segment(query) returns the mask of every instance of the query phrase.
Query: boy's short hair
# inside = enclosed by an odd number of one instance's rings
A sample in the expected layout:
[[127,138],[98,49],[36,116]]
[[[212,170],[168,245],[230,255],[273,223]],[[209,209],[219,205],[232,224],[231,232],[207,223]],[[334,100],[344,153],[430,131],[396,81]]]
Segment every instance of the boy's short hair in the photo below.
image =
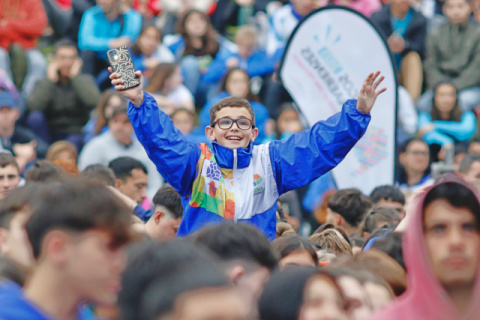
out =
[[118,106],[114,108],[112,113],[110,117],[106,120],[109,121],[118,115],[123,114],[127,114],[128,107],[127,106],[122,104],[121,106]]
[[16,162],[15,158],[12,154],[5,152],[0,152],[0,168],[4,168],[10,165],[12,165],[17,168],[18,172],[19,170],[18,163]]
[[78,53],[78,51],[77,47],[75,43],[68,39],[62,39],[55,43],[54,47],[53,48],[53,53],[55,54],[57,53],[59,49],[67,47],[75,49]]
[[252,262],[271,270],[277,266],[278,258],[271,244],[268,240],[256,227],[246,224],[227,222],[206,227],[198,232],[193,234],[191,238],[198,244],[203,245],[213,252],[223,261],[227,262],[237,260],[242,260],[248,262]]
[[88,166],[81,172],[80,176],[88,180],[93,182],[97,182],[104,185],[115,187],[115,175],[113,170],[101,164],[93,164]]
[[25,178],[27,183],[36,182],[45,182],[62,181],[68,177],[65,171],[59,166],[48,160],[40,160],[35,162],[33,166],[28,169],[25,174]]
[[464,185],[459,183],[453,182],[449,182],[445,183],[442,183],[432,188],[427,194],[424,201],[423,206],[423,211],[434,201],[439,200],[443,200],[447,201],[450,205],[456,208],[465,208],[471,211],[475,218],[476,226],[477,230],[480,230],[480,204],[474,192]]
[[351,188],[338,191],[330,197],[328,202],[328,206],[331,210],[340,215],[344,218],[347,223],[354,227],[358,226],[372,205],[371,201],[367,196],[363,195],[361,191],[355,188]]
[[119,157],[111,160],[108,166],[113,172],[115,174],[115,178],[121,180],[125,182],[128,177],[132,177],[132,172],[134,169],[138,169],[142,170],[145,174],[149,174],[148,173],[147,169],[143,163],[131,157],[126,156],[124,157]]
[[221,100],[216,103],[211,107],[210,112],[210,121],[211,125],[213,125],[216,119],[217,112],[226,107],[233,107],[246,108],[250,114],[252,118],[252,122],[255,126],[255,117],[253,109],[248,101],[248,100],[242,98],[231,96],[233,97],[228,97]]
[[393,202],[397,202],[403,205],[405,204],[405,198],[403,194],[398,187],[397,187],[390,185],[382,185],[384,186],[379,186],[374,189],[370,194],[370,198],[374,204],[375,204],[382,200],[389,200]]
[[127,249],[128,263],[122,275],[122,288],[119,294],[118,304],[121,316],[120,318],[124,320],[151,319],[159,319],[173,311],[177,299],[185,293],[203,288],[226,287],[231,285],[217,265],[214,257],[208,252],[195,246],[184,239],[175,239],[162,245],[149,240],[134,244]]
[[168,184],[164,184],[156,193],[153,199],[153,203],[155,207],[159,206],[163,207],[168,210],[168,212],[172,214],[174,220],[180,218],[183,216],[183,207],[181,201],[181,196],[172,186]]
[[32,215],[25,227],[32,246],[34,256],[37,260],[41,254],[43,238],[52,230],[63,230],[67,232],[83,232],[93,230],[102,230],[110,234],[113,245],[120,246],[128,242],[132,238],[131,223],[131,212],[107,187],[91,183],[82,179],[69,179],[64,182],[51,185],[42,195],[40,203],[33,210]]
[[192,119],[193,121],[195,118],[195,114],[191,111],[188,109],[184,107],[181,107],[176,109],[170,114],[170,118],[173,119],[175,115],[181,112],[184,112],[188,114]]
[[234,39],[236,43],[239,40],[237,39],[248,37],[254,39],[256,42],[258,31],[257,33],[257,29],[253,26],[249,25],[242,25],[244,26],[240,26],[237,30]]
[[379,206],[373,208],[364,218],[363,232],[366,232],[370,234],[383,226],[377,227],[377,222],[386,222],[383,224],[395,223],[399,223],[401,220],[401,218],[396,210],[392,208],[384,206]]

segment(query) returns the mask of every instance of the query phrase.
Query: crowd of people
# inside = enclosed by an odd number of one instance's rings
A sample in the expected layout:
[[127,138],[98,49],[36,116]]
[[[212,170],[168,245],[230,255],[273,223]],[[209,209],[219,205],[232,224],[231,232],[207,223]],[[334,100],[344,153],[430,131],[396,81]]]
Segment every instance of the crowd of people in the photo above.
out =
[[[480,56],[480,6],[477,0],[364,0],[348,1],[294,0],[0,0],[0,320],[34,319],[187,320],[249,320],[478,319],[480,286],[480,139],[477,121],[480,104],[480,78],[477,71]],[[359,188],[337,189],[331,172],[367,130],[371,111],[375,104],[376,98],[384,91],[381,72],[367,74],[359,95],[345,102],[340,113],[305,129],[289,94],[279,81],[277,72],[288,38],[298,23],[314,9],[331,5],[346,6],[366,16],[383,36],[393,58],[399,85],[396,181],[365,194]],[[126,89],[121,75],[109,68],[107,50],[128,46],[140,85]]]

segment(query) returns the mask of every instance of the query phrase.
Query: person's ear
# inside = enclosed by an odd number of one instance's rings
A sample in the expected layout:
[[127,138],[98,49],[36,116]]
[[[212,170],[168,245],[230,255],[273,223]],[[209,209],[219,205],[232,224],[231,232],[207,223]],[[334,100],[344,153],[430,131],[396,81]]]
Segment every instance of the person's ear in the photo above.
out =
[[209,139],[209,140],[213,142],[214,141],[216,140],[215,132],[214,128],[210,127],[212,126],[207,126],[205,129],[205,133]]
[[157,224],[158,225],[161,219],[163,219],[165,217],[165,213],[161,210],[157,210],[156,212],[155,210],[154,216],[154,220],[155,224]]
[[66,232],[58,230],[54,230],[47,233],[42,242],[41,245],[40,255],[47,255],[52,263],[58,266],[64,265],[68,261],[67,248],[70,236]]
[[122,184],[123,186],[123,181],[120,179],[115,179],[115,188],[117,189],[121,188]]
[[6,248],[8,236],[9,230],[5,228],[0,227],[0,253],[6,253],[7,248]]
[[235,285],[236,285],[241,277],[245,274],[245,270],[243,266],[239,265],[235,265],[227,270],[227,277],[229,281]]
[[341,215],[339,214],[335,214],[334,223],[335,226],[339,226],[343,227],[345,225],[345,221]]
[[254,128],[252,131],[252,135],[250,139],[251,142],[254,142],[258,135],[259,130],[257,129],[259,128]]

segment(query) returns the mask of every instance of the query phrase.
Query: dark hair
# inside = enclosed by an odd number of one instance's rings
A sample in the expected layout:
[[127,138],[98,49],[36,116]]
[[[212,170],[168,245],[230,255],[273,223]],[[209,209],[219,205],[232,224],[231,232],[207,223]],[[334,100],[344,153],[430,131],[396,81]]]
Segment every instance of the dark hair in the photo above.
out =
[[374,189],[371,193],[370,196],[371,201],[372,199],[373,204],[377,204],[379,201],[384,200],[388,200],[393,202],[397,202],[403,205],[405,205],[405,198],[403,194],[398,187],[390,185],[382,185],[384,186],[379,186]]
[[279,238],[273,241],[272,245],[275,251],[279,254],[281,259],[293,252],[297,250],[306,250],[310,255],[316,266],[318,259],[314,246],[306,239],[295,235],[296,236],[287,236]]
[[154,93],[160,91],[164,88],[166,80],[173,75],[176,69],[179,68],[179,65],[172,63],[160,63],[155,68],[148,84],[145,88],[145,92]]
[[210,124],[212,125],[215,121],[217,113],[222,109],[226,107],[231,107],[246,108],[247,110],[250,114],[252,118],[251,120],[252,120],[253,125],[255,125],[255,115],[253,109],[250,104],[246,99],[232,96],[231,97],[227,97],[223,99],[222,99],[213,105],[210,109]]
[[142,26],[139,36],[138,35],[137,40],[135,43],[131,48],[131,50],[132,54],[137,55],[142,55],[143,53],[140,48],[138,43],[138,39],[149,29],[153,29],[152,28],[159,33],[160,37],[159,36],[160,40],[161,43],[162,35],[162,31],[158,28],[157,28],[155,24],[151,22],[145,22]]
[[[246,71],[240,68],[236,67],[237,68],[232,68],[228,70],[226,74],[222,77],[222,79],[220,83],[220,92],[227,91],[227,86],[229,79],[230,81],[231,74],[232,76],[234,72],[240,72],[244,74],[246,78],[250,81],[250,77]],[[251,92],[250,85],[248,85],[248,91],[246,96],[245,99],[249,101],[259,101],[259,98]]]
[[29,184],[11,191],[5,198],[0,201],[0,228],[9,229],[12,218],[18,213],[23,211],[26,206],[33,208],[38,200],[38,196],[49,184],[30,183]]
[[121,98],[122,103],[121,106],[127,107],[127,104],[125,100],[119,93],[112,89],[108,89],[110,90],[107,90],[103,93],[97,106],[97,117],[94,131],[94,135],[96,135],[100,134],[103,128],[107,125],[108,121],[108,120],[105,114],[105,110],[111,98],[114,96]]
[[123,106],[119,106],[115,108],[114,108],[111,116],[109,120],[108,118],[109,121],[118,115],[125,114],[127,114],[128,107],[125,105],[121,105]]
[[131,239],[131,211],[112,192],[105,187],[78,179],[69,179],[62,183],[53,184],[42,193],[40,202],[33,210],[32,215],[25,227],[32,246],[34,256],[37,260],[41,254],[43,238],[52,230],[63,230],[67,232],[84,232],[90,230],[105,230],[112,236],[112,242],[120,247]]
[[132,177],[132,172],[134,169],[138,169],[142,170],[145,174],[148,174],[146,167],[139,161],[131,157],[125,156],[123,157],[119,157],[114,159],[109,162],[108,167],[112,170],[115,175],[115,178],[121,180],[125,182],[128,177]]
[[55,43],[54,47],[53,48],[53,53],[55,54],[57,53],[59,49],[64,48],[66,47],[75,49],[78,53],[77,45],[75,43],[68,39],[62,39]]
[[377,222],[384,222],[384,224],[394,223],[398,223],[402,220],[397,211],[392,208],[384,206],[379,206],[373,208],[365,217],[363,223],[362,233],[366,232],[370,234],[374,232],[374,231],[383,226],[377,227]]
[[[196,56],[210,55],[213,57],[215,57],[219,51],[220,47],[219,48],[218,35],[211,23],[208,16],[204,13],[198,10],[188,10],[184,15],[179,21],[177,28],[177,32],[181,35],[185,43],[185,47],[183,52],[183,56],[193,55]],[[186,22],[190,16],[195,13],[201,15],[207,24],[207,29],[205,35],[201,37],[202,45],[200,51],[193,47],[192,43],[186,29]]]
[[321,248],[326,250],[330,253],[337,255],[348,254],[352,255],[352,248],[348,242],[342,237],[338,236],[337,232],[333,229],[327,229],[320,233],[316,233],[309,237],[309,240],[312,244],[317,245]]
[[206,252],[183,239],[175,239],[167,243],[159,244],[149,240],[131,246],[127,251],[128,263],[122,275],[122,288],[119,295],[118,303],[122,320],[153,320],[158,319],[172,311],[176,300],[184,293],[202,288],[223,287],[228,287],[229,283],[215,263],[215,259]]
[[178,113],[184,112],[188,114],[192,119],[194,122],[195,118],[195,113],[184,107],[179,107],[181,108],[177,108],[169,115],[172,120]]
[[357,236],[353,236],[350,238],[352,249],[354,248],[352,247],[359,247],[363,248],[366,242],[364,238],[362,237]]
[[317,228],[313,234],[315,234],[323,232],[324,230],[333,229],[337,230],[342,236],[347,243],[351,246],[352,246],[352,244],[348,235],[343,227],[339,226],[334,226],[333,224],[329,223],[325,223],[323,224]]
[[115,175],[113,170],[101,164],[93,164],[88,166],[81,172],[80,176],[88,180],[93,182],[97,182],[104,185],[115,187]]
[[442,85],[449,85],[453,87],[455,89],[456,97],[455,105],[454,106],[450,112],[448,121],[454,121],[458,122],[461,120],[462,112],[459,106],[458,101],[459,103],[458,96],[458,90],[454,83],[451,80],[445,79],[436,84],[433,90],[433,96],[431,112],[431,116],[433,121],[440,120],[446,120],[441,117],[440,111],[437,109],[435,98],[435,94],[438,88]]
[[474,154],[467,154],[463,159],[459,167],[459,172],[462,173],[468,173],[470,170],[474,162],[480,162],[480,155]]
[[371,201],[367,196],[363,195],[361,191],[355,188],[350,188],[337,191],[336,193],[331,196],[328,202],[328,206],[331,210],[340,215],[344,218],[347,223],[354,227],[358,226],[372,205]]
[[183,214],[183,208],[180,195],[172,186],[168,184],[164,184],[157,192],[153,198],[153,202],[154,206],[161,206],[165,208],[172,214],[174,219],[182,218]]
[[48,160],[40,160],[35,162],[33,166],[28,169],[25,174],[25,178],[27,183],[36,182],[51,182],[58,181],[56,182],[62,181],[68,178],[67,173],[60,167],[52,162]]
[[403,247],[402,242],[402,233],[398,232],[390,232],[373,243],[372,247],[385,253],[391,257],[400,264],[406,271],[406,267],[404,261],[402,247]]
[[252,262],[265,267],[271,270],[277,266],[278,258],[271,244],[265,236],[255,227],[247,224],[226,222],[220,224],[206,227],[193,235],[192,238],[197,244],[203,245],[213,252],[223,261],[242,260],[248,262]]
[[464,185],[459,183],[453,182],[447,182],[439,184],[431,189],[426,196],[423,205],[423,211],[434,201],[439,199],[447,201],[450,205],[456,208],[465,208],[471,211],[475,218],[477,230],[480,230],[480,205],[478,200],[474,192]]
[[10,165],[12,165],[17,168],[18,172],[19,170],[19,168],[14,156],[12,154],[5,152],[0,152],[0,168],[4,168]]

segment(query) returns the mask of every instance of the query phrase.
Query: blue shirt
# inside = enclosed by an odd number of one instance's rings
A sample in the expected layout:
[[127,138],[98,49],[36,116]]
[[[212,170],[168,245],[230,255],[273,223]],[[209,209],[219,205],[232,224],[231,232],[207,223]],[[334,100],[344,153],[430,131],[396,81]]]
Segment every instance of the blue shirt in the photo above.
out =
[[[406,16],[402,19],[397,18],[392,15],[391,18],[392,23],[393,33],[403,38],[407,28],[412,18],[414,13],[413,9],[410,9]],[[401,53],[395,53],[393,55],[397,66],[399,69],[402,56]]]
[[97,5],[85,11],[80,24],[78,45],[80,50],[91,50],[97,52],[99,57],[105,60],[107,59],[106,52],[110,49],[109,42],[113,39],[123,36],[129,37],[132,43],[134,43],[140,33],[142,22],[142,17],[137,11],[129,10],[123,14],[123,25],[120,17],[110,22],[105,16],[101,8]]
[[[0,319],[3,320],[55,320],[54,319],[46,315],[24,296],[22,289],[19,285],[9,280],[5,280],[0,283]],[[77,320],[94,320],[95,318],[85,316],[79,307],[79,312]]]

